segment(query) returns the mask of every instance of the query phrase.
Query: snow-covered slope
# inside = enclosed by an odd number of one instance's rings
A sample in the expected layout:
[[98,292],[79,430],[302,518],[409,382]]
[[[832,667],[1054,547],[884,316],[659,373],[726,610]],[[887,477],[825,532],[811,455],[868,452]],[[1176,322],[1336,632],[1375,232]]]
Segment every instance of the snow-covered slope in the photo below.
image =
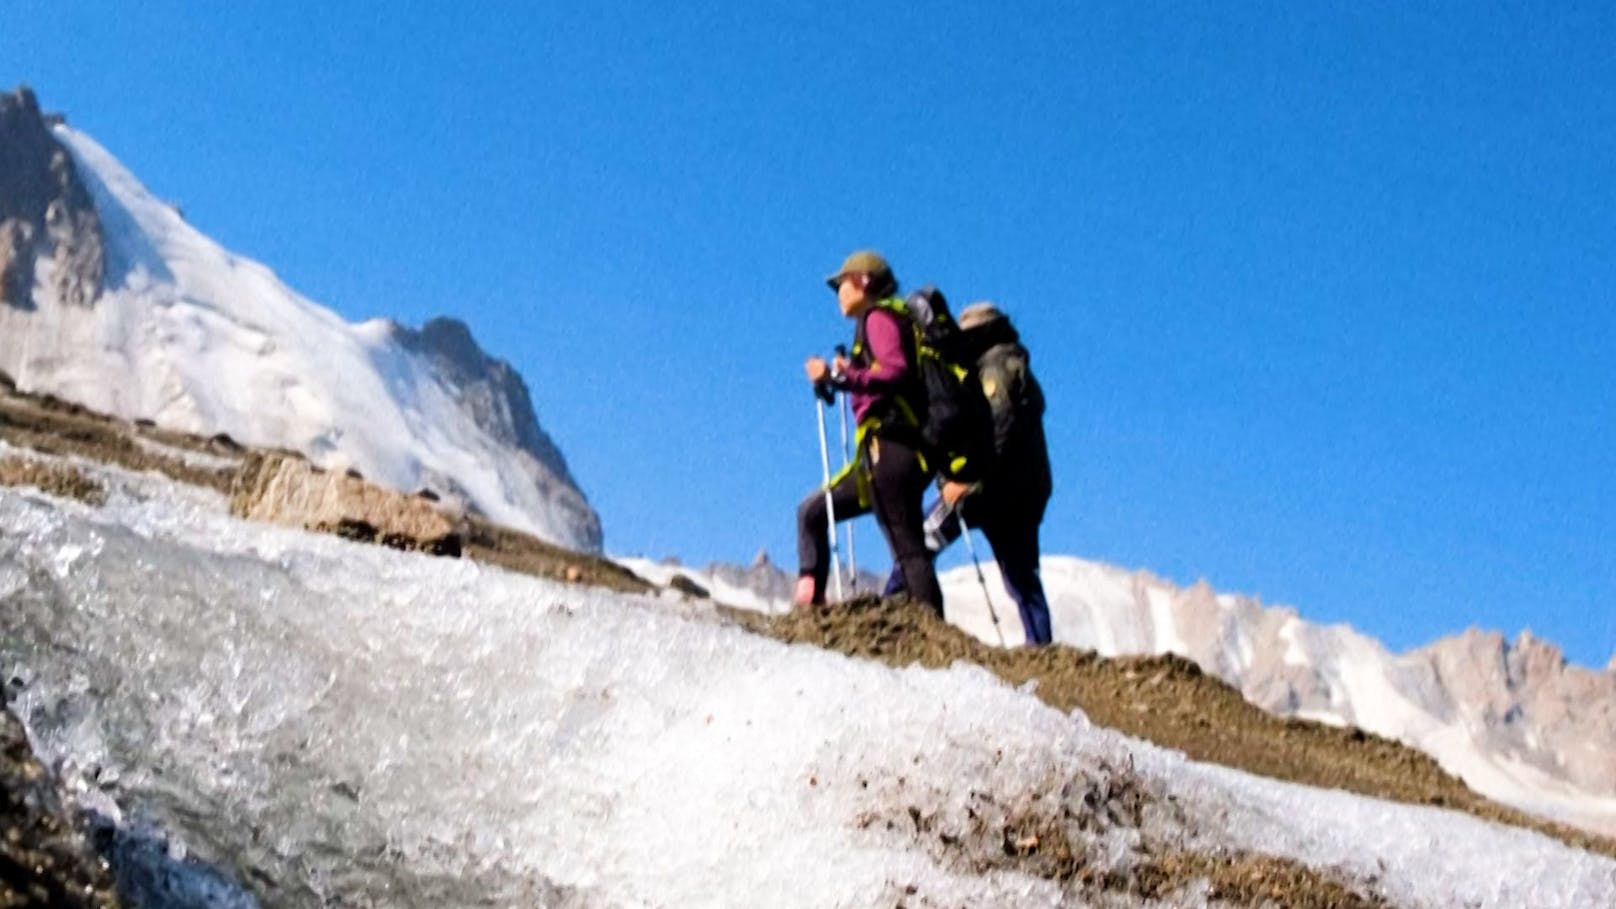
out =
[[560,453],[539,428],[523,383],[507,365],[481,354],[462,324],[438,319],[417,333],[381,319],[354,325],[289,289],[265,266],[231,254],[194,229],[87,135],[58,124],[52,134],[69,152],[100,219],[105,251],[104,290],[87,305],[58,299],[51,257],[40,256],[31,298],[0,305],[0,368],[26,390],[48,392],[100,411],[204,434],[225,433],[246,444],[298,450],[325,467],[357,470],[371,480],[406,491],[429,487],[446,498],[458,498],[495,520],[571,548],[600,551],[600,521],[574,482]]
[[[1303,620],[1294,609],[1267,607],[1254,598],[1216,593],[1205,582],[1184,589],[1148,574],[1065,556],[1048,556],[1041,562],[1056,641],[1114,656],[1173,652],[1189,658],[1241,691],[1248,700],[1272,713],[1361,728],[1424,751],[1478,792],[1500,802],[1607,835],[1616,835],[1616,675],[1567,665],[1557,649],[1524,633],[1514,643],[1495,633],[1471,631],[1405,654],[1392,654],[1381,643],[1344,625],[1324,627]],[[661,583],[680,572],[732,605],[776,613],[787,608],[788,580],[767,563],[745,571],[722,565],[696,570],[638,559],[622,559],[631,570]],[[987,643],[1000,641],[982,587],[970,566],[941,573],[949,620]],[[982,566],[1006,644],[1023,643],[1020,621],[990,560]]]
[[[1525,634],[1513,644],[1496,634],[1467,633],[1408,653],[1394,655],[1379,642],[1344,625],[1320,626],[1303,620],[1294,609],[1266,607],[1254,598],[1216,593],[1204,582],[1184,589],[1150,575],[1068,557],[1046,557],[1042,566],[1056,640],[1111,655],[1173,652],[1188,657],[1240,690],[1249,701],[1271,712],[1361,728],[1423,750],[1475,790],[1497,801],[1616,836],[1616,674],[1566,665],[1558,652]],[[994,639],[981,588],[970,570],[954,570],[943,578],[951,615],[984,640]],[[983,566],[1009,642],[1021,641],[1020,626],[992,565]]]
[[[1295,860],[1404,907],[1601,906],[1616,889],[1616,863],[1540,836],[1451,812],[1290,785],[1196,762],[1061,713],[976,667],[900,670],[746,634],[697,603],[622,595],[533,579],[470,562],[423,558],[228,518],[217,496],[150,476],[102,470],[112,496],[100,509],[0,486],[0,669],[43,757],[76,784],[79,799],[125,831],[156,825],[178,838],[146,861],[184,854],[251,873],[251,886],[272,905],[804,906],[1170,906],[1215,904],[1196,884],[1155,898],[1074,888],[1128,875],[1154,855],[1251,850]],[[1068,842],[1085,873],[1064,885],[1009,856],[1013,824]],[[217,877],[168,867],[211,905],[251,905]]]

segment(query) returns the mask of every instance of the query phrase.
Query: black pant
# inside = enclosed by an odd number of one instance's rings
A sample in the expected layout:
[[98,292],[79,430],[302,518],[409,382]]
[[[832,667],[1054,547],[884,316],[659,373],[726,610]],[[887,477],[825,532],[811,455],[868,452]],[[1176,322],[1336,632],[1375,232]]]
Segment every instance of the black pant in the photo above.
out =
[[[982,530],[993,552],[1006,590],[1018,607],[1027,643],[1037,645],[1052,643],[1052,634],[1048,604],[1039,573],[1039,531],[1048,495],[1034,494],[1024,498],[975,492],[951,508],[938,498],[929,509],[925,524],[927,547],[935,556],[962,535],[961,515],[971,528]],[[889,596],[904,590],[904,578],[895,570],[888,580],[884,593]]]
[[[891,550],[895,569],[904,576],[907,591],[914,600],[928,604],[939,617],[943,615],[943,598],[924,538],[922,500],[930,478],[914,448],[902,442],[885,438],[870,439],[860,451],[856,465],[831,487],[832,504],[838,523],[873,511]],[[815,578],[815,602],[823,602],[829,571],[828,523],[823,487],[809,494],[798,508],[798,533],[799,575]],[[868,484],[866,501],[860,502],[859,489],[861,475]]]
[[[1039,529],[1044,505],[1040,502],[1020,508],[984,508],[980,526],[992,549],[1007,591],[1017,604],[1028,644],[1039,645],[1052,643],[1052,632],[1048,604],[1039,574]],[[976,527],[976,517],[969,509],[970,503],[967,499],[966,522]]]

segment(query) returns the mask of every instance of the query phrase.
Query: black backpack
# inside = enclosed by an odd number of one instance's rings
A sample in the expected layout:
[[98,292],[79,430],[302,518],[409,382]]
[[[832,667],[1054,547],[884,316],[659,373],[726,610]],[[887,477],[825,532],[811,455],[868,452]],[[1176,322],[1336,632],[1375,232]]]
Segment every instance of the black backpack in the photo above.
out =
[[994,434],[992,412],[978,382],[974,362],[964,355],[959,329],[949,310],[945,296],[934,286],[928,285],[910,295],[900,306],[884,302],[884,307],[903,317],[913,326],[916,356],[913,364],[919,374],[914,393],[924,399],[910,402],[918,421],[925,453],[933,468],[946,478],[971,483],[984,477],[994,454]]

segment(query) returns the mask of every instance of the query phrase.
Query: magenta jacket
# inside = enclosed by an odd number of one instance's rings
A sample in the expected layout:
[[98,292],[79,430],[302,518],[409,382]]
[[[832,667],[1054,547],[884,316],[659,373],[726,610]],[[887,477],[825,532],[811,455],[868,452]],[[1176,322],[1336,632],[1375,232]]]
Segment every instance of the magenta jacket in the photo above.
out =
[[843,373],[839,385],[849,392],[856,423],[861,425],[871,408],[897,395],[903,388],[910,371],[910,365],[906,358],[902,332],[906,329],[896,314],[873,305],[863,316],[864,344],[862,352],[855,344],[853,362]]

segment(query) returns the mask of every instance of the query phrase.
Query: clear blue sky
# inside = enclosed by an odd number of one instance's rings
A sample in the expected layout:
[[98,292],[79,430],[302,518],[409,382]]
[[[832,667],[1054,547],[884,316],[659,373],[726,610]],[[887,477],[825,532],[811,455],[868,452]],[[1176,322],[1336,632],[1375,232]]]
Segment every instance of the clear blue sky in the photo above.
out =
[[[994,297],[1021,326],[1046,389],[1058,491],[1045,527],[1046,548],[1293,605],[1314,622],[1346,621],[1401,650],[1469,626],[1532,631],[1563,644],[1574,661],[1603,667],[1616,643],[1616,408],[1616,8],[1605,2],[1156,4],[863,4],[193,3],[6,2],[0,9],[0,86],[27,82],[225,246],[268,263],[294,287],[351,318],[456,316],[528,378],[540,414],[597,509],[612,553],[746,561],[761,547],[791,566],[794,505],[820,473],[802,359],[849,334],[820,278],[855,246],[881,248],[907,283],[938,282],[958,301]],[[863,526],[864,561],[885,561],[872,525]]]

